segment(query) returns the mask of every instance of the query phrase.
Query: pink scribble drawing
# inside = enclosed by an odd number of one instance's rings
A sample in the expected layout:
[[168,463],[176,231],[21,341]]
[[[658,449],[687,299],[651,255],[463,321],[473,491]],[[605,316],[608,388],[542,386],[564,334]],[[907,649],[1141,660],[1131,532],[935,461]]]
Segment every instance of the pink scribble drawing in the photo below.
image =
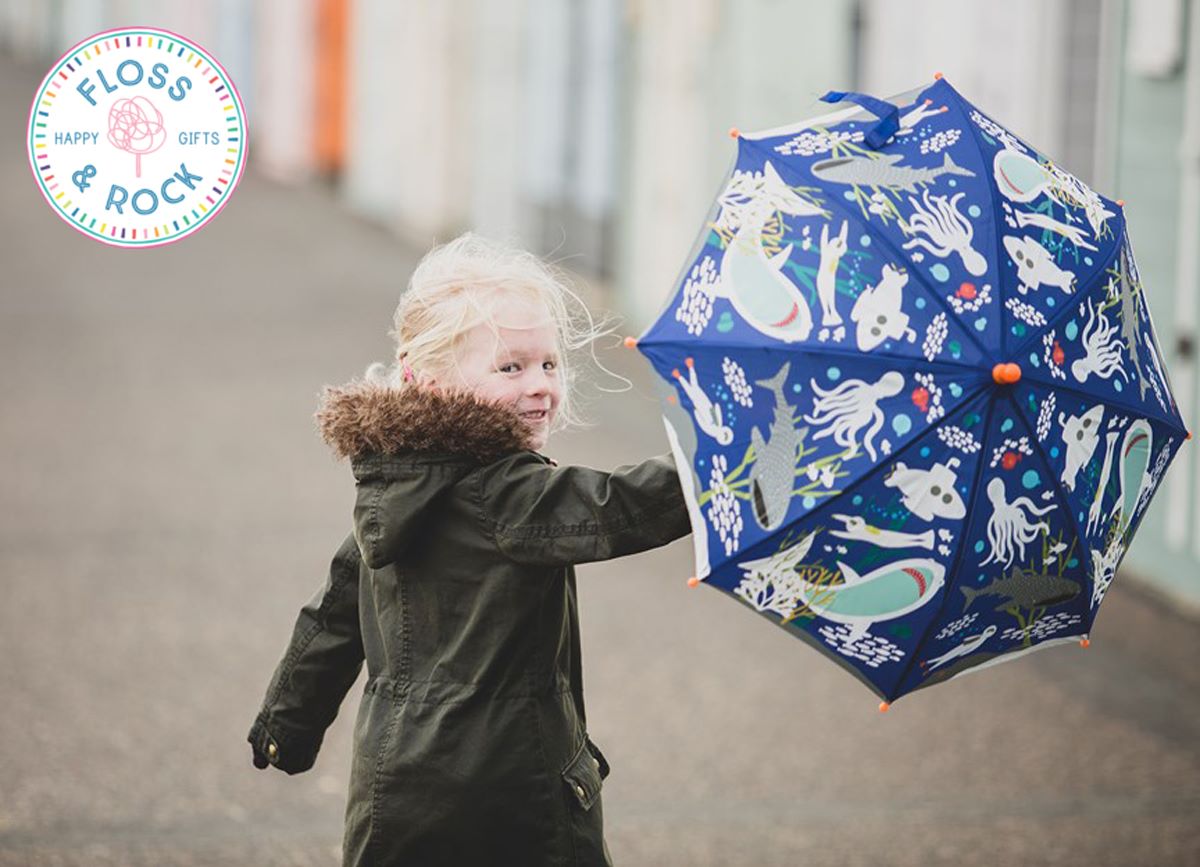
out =
[[116,148],[136,155],[136,177],[141,178],[141,157],[162,147],[166,140],[166,134],[162,122],[163,116],[147,98],[139,96],[132,99],[117,99],[110,109],[108,139]]

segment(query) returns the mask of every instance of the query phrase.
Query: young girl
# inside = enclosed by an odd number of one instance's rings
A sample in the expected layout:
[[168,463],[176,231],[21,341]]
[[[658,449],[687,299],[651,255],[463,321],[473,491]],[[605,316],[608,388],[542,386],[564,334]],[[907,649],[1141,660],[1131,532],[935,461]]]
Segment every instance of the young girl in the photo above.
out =
[[334,555],[325,587],[303,608],[249,737],[256,765],[297,773],[312,767],[322,739],[365,659],[369,676],[356,720],[343,860],[350,865],[585,865],[610,863],[603,837],[600,789],[609,765],[586,733],[574,565],[635,553],[667,543],[691,531],[680,484],[669,455],[610,472],[563,466],[540,454],[551,432],[571,421],[571,377],[565,353],[578,333],[566,312],[564,285],[550,268],[533,256],[466,235],[429,253],[418,266],[395,314],[396,366],[372,365],[365,380],[326,390],[317,417],[323,438],[339,457],[349,457],[358,489],[351,534]]

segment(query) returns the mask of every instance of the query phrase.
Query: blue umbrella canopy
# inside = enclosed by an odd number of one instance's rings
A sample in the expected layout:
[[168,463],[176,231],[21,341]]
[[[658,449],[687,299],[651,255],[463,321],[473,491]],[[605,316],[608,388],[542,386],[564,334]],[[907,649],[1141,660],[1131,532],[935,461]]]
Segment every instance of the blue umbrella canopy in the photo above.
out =
[[736,157],[664,311],[636,344],[665,382],[664,420],[690,506],[698,577],[787,629],[859,677],[885,701],[1035,648],[1088,637],[1101,601],[1166,468],[1187,434],[1169,386],[1119,204],[1096,192],[976,108],[941,80],[885,102],[856,94],[833,94],[861,103],[791,127],[737,137]]

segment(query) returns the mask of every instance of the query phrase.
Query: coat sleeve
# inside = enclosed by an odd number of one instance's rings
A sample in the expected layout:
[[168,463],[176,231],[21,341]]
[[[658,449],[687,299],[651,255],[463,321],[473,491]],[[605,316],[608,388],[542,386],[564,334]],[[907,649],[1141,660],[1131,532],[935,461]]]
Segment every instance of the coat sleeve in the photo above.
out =
[[669,454],[607,472],[576,466],[553,467],[533,452],[522,452],[491,465],[479,474],[479,495],[484,526],[504,555],[526,564],[561,566],[604,560],[655,548],[688,534],[691,529],[679,476]]
[[354,536],[350,534],[335,553],[325,585],[300,610],[289,645],[270,682],[263,705],[248,735],[258,767],[271,763],[292,775],[307,770],[313,766],[327,727],[334,721],[343,698],[358,676],[364,657],[358,611],[359,570],[362,562]]

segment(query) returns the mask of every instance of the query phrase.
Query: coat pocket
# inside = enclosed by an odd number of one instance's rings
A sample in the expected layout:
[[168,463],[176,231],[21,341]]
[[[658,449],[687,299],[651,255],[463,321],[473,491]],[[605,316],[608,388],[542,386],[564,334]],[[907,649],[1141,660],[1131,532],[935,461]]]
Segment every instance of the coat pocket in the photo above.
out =
[[570,790],[573,796],[584,810],[589,810],[600,794],[604,778],[608,776],[610,766],[600,751],[585,734],[583,742],[566,766],[562,773],[563,780]]

